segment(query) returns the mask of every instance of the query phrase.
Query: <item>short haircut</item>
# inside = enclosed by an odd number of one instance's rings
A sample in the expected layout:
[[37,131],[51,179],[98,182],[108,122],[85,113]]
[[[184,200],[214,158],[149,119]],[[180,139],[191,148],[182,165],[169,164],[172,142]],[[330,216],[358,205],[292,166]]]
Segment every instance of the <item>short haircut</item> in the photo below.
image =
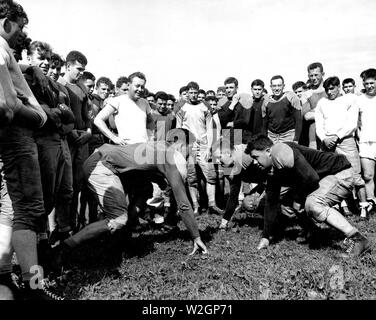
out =
[[355,80],[352,78],[347,78],[342,81],[342,86],[343,86],[348,83],[352,83],[355,87]]
[[218,98],[217,97],[212,95],[208,95],[205,99],[205,101],[209,102],[209,101],[213,100],[217,102],[218,102]]
[[48,43],[40,41],[34,41],[33,40],[27,49],[27,55],[30,55],[36,51],[43,52],[43,53],[48,52],[52,53],[52,49],[50,45]]
[[254,80],[251,84],[251,87],[257,86],[261,86],[263,88],[265,87],[265,83],[260,79],[258,79]]
[[96,88],[97,88],[101,85],[100,84],[104,83],[105,84],[111,89],[112,85],[113,85],[111,80],[109,78],[105,77],[101,77],[97,80],[96,84]]
[[249,141],[245,150],[245,154],[249,154],[254,150],[262,151],[267,149],[273,146],[273,144],[272,140],[265,135],[263,134],[260,134],[253,136],[250,141]]
[[270,81],[271,84],[273,80],[281,79],[284,84],[284,78],[280,75],[276,75],[272,77]]
[[340,86],[340,81],[338,77],[337,76],[333,76],[328,78],[324,81],[323,86],[326,91],[327,91],[330,86]]
[[66,64],[71,63],[76,63],[76,61],[85,66],[86,66],[88,62],[86,57],[81,52],[77,51],[72,51],[70,52],[69,52],[66,58]]
[[200,89],[198,93],[200,94],[204,94],[206,97],[206,93],[205,90],[201,89]]
[[170,100],[174,102],[176,102],[176,99],[174,95],[170,94],[168,94],[168,100]]
[[200,89],[198,83],[192,81],[188,83],[187,86],[186,85],[188,92],[190,89],[194,89],[198,91]]
[[92,80],[94,83],[96,79],[95,77],[92,73],[88,71],[84,71],[80,78],[81,81]]
[[361,73],[360,77],[362,78],[363,82],[364,81],[367,79],[372,78],[372,79],[376,79],[376,69],[372,68],[365,70]]
[[222,92],[226,92],[226,88],[223,86],[221,86],[217,88],[217,93]]
[[132,73],[132,74],[128,76],[129,83],[132,83],[133,79],[137,77],[138,78],[144,80],[146,83],[146,76],[141,72],[136,72]]
[[151,97],[155,98],[155,94],[152,92],[148,92],[146,96],[147,97]]
[[122,77],[118,77],[120,78],[116,81],[116,88],[120,88],[124,83],[127,84],[129,83],[129,79],[127,77],[123,76]]
[[318,68],[320,68],[320,72],[323,72],[324,70],[322,63],[318,62],[314,62],[314,63],[309,64],[307,68],[308,73],[311,70]]
[[166,92],[160,91],[155,94],[155,98],[156,100],[159,99],[167,101],[168,99],[168,94]]
[[179,95],[181,95],[184,91],[188,91],[187,88],[187,86],[184,86],[180,88],[179,91]]
[[16,2],[15,2],[11,0],[1,0],[0,3],[0,19],[8,18],[7,19],[16,23],[19,18],[23,18],[24,20],[24,24],[26,24],[29,22],[28,17],[22,6]]
[[209,95],[214,96],[215,96],[215,91],[213,90],[209,90],[207,91],[206,92],[206,96],[211,96]]
[[292,85],[293,92],[294,91],[298,90],[297,89],[302,87],[305,91],[308,88],[306,83],[302,81],[298,81],[296,82]]
[[234,77],[229,77],[225,79],[224,84],[224,85],[232,83],[234,83],[237,88],[238,86],[238,80]]
[[61,56],[55,53],[52,53],[51,58],[51,66],[55,67],[56,68],[61,68],[64,64],[65,63]]

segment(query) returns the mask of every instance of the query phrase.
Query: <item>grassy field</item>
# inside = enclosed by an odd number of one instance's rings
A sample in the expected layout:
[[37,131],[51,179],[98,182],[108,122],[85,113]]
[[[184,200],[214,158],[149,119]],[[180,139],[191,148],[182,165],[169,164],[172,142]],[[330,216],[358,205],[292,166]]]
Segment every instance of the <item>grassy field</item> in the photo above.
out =
[[[70,274],[64,280],[64,293],[67,299],[137,299],[167,299],[188,300],[195,299],[248,300],[269,299],[273,300],[318,299],[376,299],[376,250],[356,260],[346,261],[336,256],[342,249],[342,236],[330,229],[324,229],[324,246],[319,249],[310,249],[307,244],[299,244],[296,240],[299,228],[291,219],[284,233],[285,238],[259,253],[256,249],[261,233],[262,217],[242,212],[234,217],[235,225],[229,231],[219,231],[217,227],[220,221],[220,216],[202,214],[198,219],[202,237],[209,250],[209,255],[197,254],[193,256],[188,256],[191,250],[191,242],[183,225],[179,224],[180,232],[170,234],[155,230],[149,230],[140,234],[133,234],[131,238],[119,236],[102,238],[77,249],[72,258]],[[376,218],[374,215],[368,222],[360,221],[358,217],[354,216],[349,220],[370,237],[376,229]]]

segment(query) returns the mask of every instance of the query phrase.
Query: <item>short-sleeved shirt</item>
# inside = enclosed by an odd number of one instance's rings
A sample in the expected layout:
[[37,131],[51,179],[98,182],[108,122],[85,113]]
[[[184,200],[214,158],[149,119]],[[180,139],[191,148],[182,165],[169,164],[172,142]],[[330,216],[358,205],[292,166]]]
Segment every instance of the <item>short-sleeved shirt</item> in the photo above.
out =
[[360,113],[360,127],[359,134],[360,142],[376,142],[376,131],[374,127],[375,126],[376,112],[376,97],[372,97],[365,94],[361,94],[363,95],[358,96],[357,101],[359,107]]
[[129,144],[140,143],[144,143],[148,141],[147,126],[147,116],[151,111],[150,106],[146,100],[141,98],[136,101],[131,100],[127,94],[121,95],[108,100],[106,104],[110,105],[111,107],[115,109],[114,118],[118,133],[118,136],[122,138],[127,139]]
[[207,134],[207,125],[211,120],[211,114],[207,106],[203,103],[201,103],[194,105],[187,103],[186,102],[182,108],[179,111],[176,116],[177,120],[177,126],[187,130],[193,134],[195,138],[197,143],[201,145],[208,145]]

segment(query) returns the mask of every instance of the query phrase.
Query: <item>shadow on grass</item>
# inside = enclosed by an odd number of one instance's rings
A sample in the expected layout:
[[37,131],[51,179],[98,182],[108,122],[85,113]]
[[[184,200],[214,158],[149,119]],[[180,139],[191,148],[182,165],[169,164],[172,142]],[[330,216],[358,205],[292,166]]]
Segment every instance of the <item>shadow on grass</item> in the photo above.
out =
[[[70,282],[79,282],[81,286],[72,286],[68,298],[73,299],[77,299],[80,295],[80,288],[94,285],[102,281],[105,276],[114,279],[121,277],[119,270],[124,259],[129,259],[133,257],[141,258],[146,256],[155,251],[155,243],[165,243],[177,240],[191,241],[191,236],[187,230],[180,230],[169,232],[162,232],[159,230],[152,230],[152,233],[140,233],[134,236],[129,232],[120,232],[102,237],[84,244],[76,249],[71,256],[67,268],[73,270],[73,275]],[[214,233],[218,232],[217,228],[209,226],[199,232],[204,243],[209,243],[213,238]]]

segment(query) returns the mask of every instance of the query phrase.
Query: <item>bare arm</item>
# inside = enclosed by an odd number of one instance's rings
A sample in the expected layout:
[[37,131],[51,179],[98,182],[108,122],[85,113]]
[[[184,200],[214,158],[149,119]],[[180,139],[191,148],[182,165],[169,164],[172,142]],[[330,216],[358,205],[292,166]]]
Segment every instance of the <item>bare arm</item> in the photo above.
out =
[[115,110],[111,105],[107,104],[106,104],[102,110],[97,115],[94,120],[94,123],[103,134],[112,141],[116,144],[124,145],[127,144],[126,139],[121,139],[110,130],[107,125],[106,122],[115,111]]

